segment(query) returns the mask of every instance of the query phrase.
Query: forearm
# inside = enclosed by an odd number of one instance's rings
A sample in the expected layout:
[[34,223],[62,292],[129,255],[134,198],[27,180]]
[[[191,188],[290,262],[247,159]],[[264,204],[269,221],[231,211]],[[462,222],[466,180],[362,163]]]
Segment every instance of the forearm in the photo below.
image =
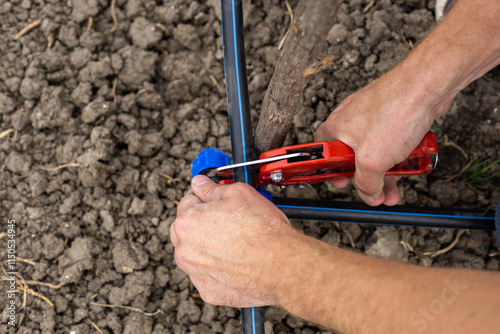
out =
[[361,199],[371,205],[395,205],[400,197],[394,180],[383,176],[394,165],[404,160],[415,148],[430,128],[435,119],[443,115],[449,109],[456,94],[474,80],[481,76],[500,62],[500,0],[459,0],[446,16],[408,56],[390,71],[345,99],[319,128],[315,135],[315,141],[330,140],[339,140],[350,146],[356,153],[356,170],[352,181]]
[[[400,75],[411,77],[413,90],[416,86],[420,95],[416,98],[425,103],[434,103],[428,106],[430,109],[447,98],[452,99],[462,89],[500,63],[500,1],[494,0],[457,0],[453,8],[404,61],[399,64],[395,69]],[[441,116],[447,108],[438,108],[436,117]],[[428,98],[433,95],[435,99]]]
[[[281,272],[294,281],[284,279],[281,287],[290,289],[281,293],[280,306],[294,315],[344,333],[472,333],[491,333],[498,330],[500,323],[498,316],[500,288],[500,277],[497,273],[451,269],[424,268],[375,259],[359,254],[330,246],[313,239],[305,237],[304,241],[294,244],[302,249],[301,255],[289,257],[288,264]],[[302,260],[300,267],[295,263]],[[298,268],[308,268],[298,272]]]

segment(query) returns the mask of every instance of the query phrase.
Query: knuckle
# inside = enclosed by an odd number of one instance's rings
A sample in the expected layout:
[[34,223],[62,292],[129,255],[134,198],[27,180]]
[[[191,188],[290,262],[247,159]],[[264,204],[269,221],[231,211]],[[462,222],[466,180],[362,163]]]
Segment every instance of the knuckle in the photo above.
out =
[[192,283],[198,291],[198,292],[200,296],[203,301],[209,304],[214,304],[216,300],[214,293],[207,286],[207,285],[203,280],[196,277],[191,277],[191,281]]
[[170,234],[175,234],[179,240],[181,240],[186,237],[185,236],[185,232],[189,229],[185,228],[186,222],[186,217],[184,216],[178,216],[172,224],[170,228]]
[[184,256],[180,250],[176,249],[174,252],[174,259],[178,266],[180,266],[182,268],[185,261],[185,260]]
[[247,191],[252,187],[247,184],[240,182],[239,182],[235,184],[232,190],[234,192],[240,193],[241,192],[245,192]]
[[383,159],[378,155],[369,150],[361,150],[358,152],[356,152],[356,169],[359,169],[365,172],[372,173],[370,174],[377,173],[381,173],[385,172],[385,168]]
[[197,287],[199,294],[203,301],[209,304],[215,304],[216,302],[216,298],[215,300],[214,294],[200,287],[200,288]]
[[178,266],[184,271],[188,274],[190,274],[190,270],[192,269],[191,262],[188,254],[182,250],[182,248],[174,250],[174,259]]
[[375,189],[373,189],[373,187],[369,185],[367,185],[361,181],[355,180],[354,183],[354,187],[360,191],[368,195],[373,195],[378,191]]
[[249,185],[241,182],[237,182],[227,187],[226,191],[225,192],[226,196],[231,198],[235,198],[235,196],[241,196],[241,194],[251,191],[252,187]]

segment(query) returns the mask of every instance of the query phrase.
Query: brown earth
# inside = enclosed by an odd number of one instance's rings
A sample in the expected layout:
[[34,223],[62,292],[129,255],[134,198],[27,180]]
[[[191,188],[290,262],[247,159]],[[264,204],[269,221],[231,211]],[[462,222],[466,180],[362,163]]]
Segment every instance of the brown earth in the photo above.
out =
[[[204,304],[186,275],[174,264],[168,229],[176,216],[176,205],[190,185],[190,163],[204,147],[218,147],[230,153],[224,85],[219,0],[195,1],[167,0],[117,0],[113,9],[119,26],[115,27],[109,1],[10,0],[0,3],[0,174],[1,260],[7,260],[7,220],[15,220],[18,284],[27,281],[33,293],[28,295],[23,309],[23,293],[16,293],[18,329],[8,326],[7,293],[0,293],[1,333],[94,333],[97,326],[104,333],[240,333],[239,310]],[[328,68],[315,75],[306,89],[302,104],[285,145],[312,142],[314,131],[341,100],[391,68],[434,23],[434,1],[377,1],[369,8],[367,0],[343,2],[324,54],[336,56]],[[475,184],[467,173],[449,182],[445,180],[476,158],[487,164],[500,158],[500,71],[496,68],[458,95],[451,109],[436,125],[440,147],[440,164],[430,175],[406,178],[399,183],[403,204],[485,209],[500,198],[499,177]],[[417,254],[442,249],[454,241],[457,232],[450,230],[307,222],[293,222],[297,228],[324,241],[344,247],[354,247],[367,254],[420,265],[499,270],[497,239],[493,232],[466,232],[452,250],[435,258]],[[290,22],[284,2],[269,0],[245,1],[245,34],[251,107],[255,123],[278,55],[277,46]],[[323,330],[270,307],[266,312],[267,333],[319,333]],[[272,190],[285,195],[356,200],[352,187],[336,191],[323,184],[304,189]],[[92,303],[135,307],[154,316],[122,308],[97,306]],[[34,27],[16,39],[16,34],[33,22]],[[485,175],[500,171],[497,163]],[[54,286],[34,285],[31,281],[49,283]],[[0,286],[7,292],[9,285],[5,280]],[[415,251],[403,247],[402,240]]]

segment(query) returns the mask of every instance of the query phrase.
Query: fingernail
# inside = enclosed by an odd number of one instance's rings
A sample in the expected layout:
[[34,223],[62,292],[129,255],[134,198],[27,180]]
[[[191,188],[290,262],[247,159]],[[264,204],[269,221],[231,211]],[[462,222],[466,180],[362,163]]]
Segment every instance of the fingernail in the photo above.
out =
[[364,193],[358,189],[357,191],[358,195],[365,203],[369,204],[375,202],[375,198],[371,196]]
[[206,176],[202,175],[197,175],[192,179],[192,183],[197,186],[200,186],[204,184],[209,182],[213,182],[211,179]]

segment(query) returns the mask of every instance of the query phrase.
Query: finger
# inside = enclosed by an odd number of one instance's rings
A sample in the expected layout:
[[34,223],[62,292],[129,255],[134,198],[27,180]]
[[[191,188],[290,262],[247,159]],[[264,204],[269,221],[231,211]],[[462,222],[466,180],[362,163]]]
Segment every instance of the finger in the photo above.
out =
[[180,258],[179,253],[180,252],[176,251],[174,253],[174,260],[177,266],[183,271],[187,274],[189,274],[187,270],[187,268],[186,270],[184,265],[183,267],[183,261],[181,261],[181,256]]
[[198,175],[193,178],[191,183],[193,192],[200,200],[200,201],[204,203],[212,201],[216,201],[220,199],[226,187],[222,185],[218,185],[206,176],[202,175]]
[[384,178],[384,187],[383,191],[385,195],[384,204],[390,206],[396,205],[399,201],[400,197],[399,190],[397,186],[396,181],[401,177],[393,177],[387,176],[385,177]]
[[187,194],[183,197],[177,207],[177,211],[178,215],[185,211],[194,206],[202,203],[202,202],[195,194],[192,189],[190,189]]
[[180,241],[176,233],[175,234],[175,229],[174,227],[175,221],[171,224],[170,229],[170,236],[171,244],[175,247],[177,247],[178,246]]
[[327,125],[327,123],[325,122],[318,128],[315,134],[314,139],[316,141],[333,141],[338,139],[334,137],[331,130]]
[[328,180],[329,183],[336,188],[342,188],[346,187],[349,183],[349,179],[347,178],[343,179]]
[[381,204],[385,198],[383,191],[384,184],[384,180],[383,178],[385,173],[382,173],[361,168],[356,168],[353,183],[357,190],[359,197],[366,203],[373,206]]

